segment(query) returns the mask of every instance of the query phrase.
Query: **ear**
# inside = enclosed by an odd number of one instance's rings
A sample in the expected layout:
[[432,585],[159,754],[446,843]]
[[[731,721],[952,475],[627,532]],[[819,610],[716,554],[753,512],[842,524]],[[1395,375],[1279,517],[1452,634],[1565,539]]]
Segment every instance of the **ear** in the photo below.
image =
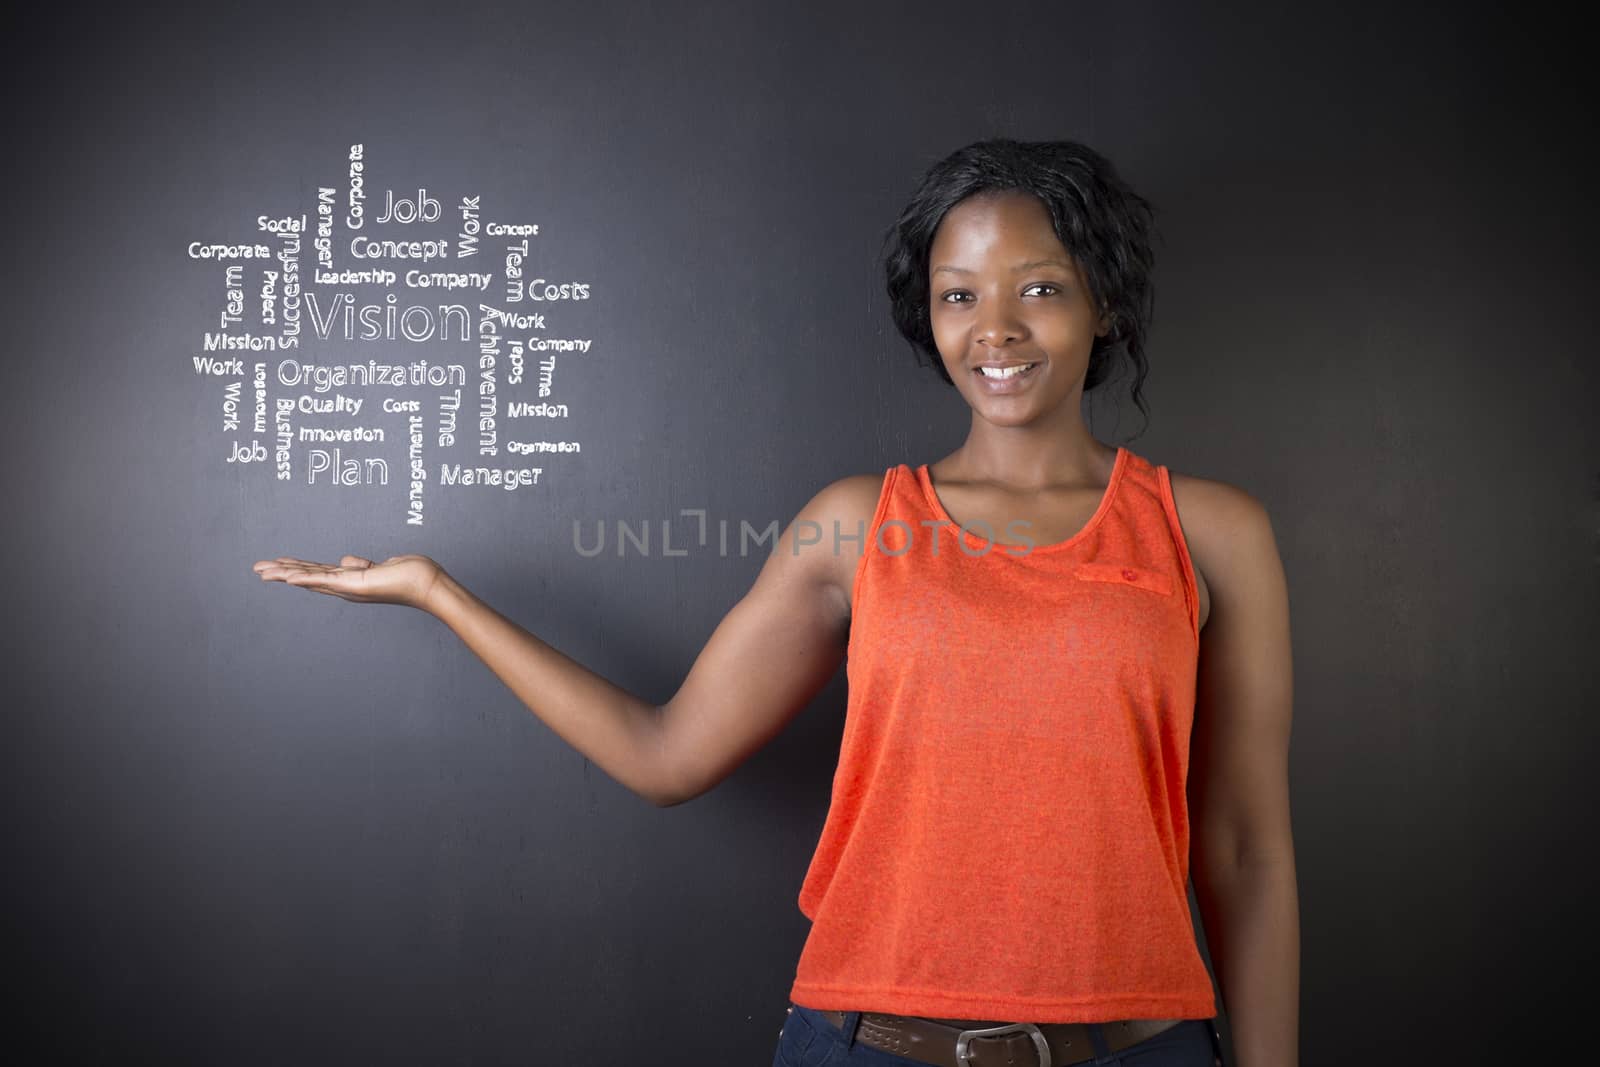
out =
[[1102,337],[1106,336],[1110,331],[1114,316],[1108,312],[1102,314],[1097,322],[1096,335]]

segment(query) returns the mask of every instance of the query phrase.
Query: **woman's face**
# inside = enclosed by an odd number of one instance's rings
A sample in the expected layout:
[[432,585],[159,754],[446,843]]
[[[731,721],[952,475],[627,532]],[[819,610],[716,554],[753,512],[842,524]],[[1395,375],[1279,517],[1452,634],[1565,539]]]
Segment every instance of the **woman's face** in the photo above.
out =
[[[1056,236],[1045,205],[1031,194],[1011,192],[999,195],[982,194],[965,199],[946,212],[929,251],[931,329],[946,370],[975,413],[998,425],[1022,425],[1057,412],[1080,391],[1095,336],[1106,332],[1108,323],[1097,313],[1075,262]],[[979,368],[983,364],[1032,364],[1016,378],[987,378]]]

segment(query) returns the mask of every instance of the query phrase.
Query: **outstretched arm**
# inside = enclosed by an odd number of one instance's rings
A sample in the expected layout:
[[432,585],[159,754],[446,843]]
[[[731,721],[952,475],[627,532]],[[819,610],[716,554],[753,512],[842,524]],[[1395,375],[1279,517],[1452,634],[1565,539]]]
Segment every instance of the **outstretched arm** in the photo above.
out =
[[831,678],[844,658],[849,606],[844,584],[855,565],[832,552],[832,540],[795,549],[797,532],[813,539],[815,528],[831,529],[865,506],[869,512],[876,481],[859,477],[834,483],[817,494],[778,540],[751,590],[722,620],[673,699],[661,706],[644,701],[583,666],[493,609],[425,556],[401,556],[378,563],[348,555],[335,565],[284,557],[255,563],[259,577],[358,602],[400,604],[429,612],[445,622],[511,691],[562,739],[627,788],[661,807],[680,803],[711,788],[780,732]]

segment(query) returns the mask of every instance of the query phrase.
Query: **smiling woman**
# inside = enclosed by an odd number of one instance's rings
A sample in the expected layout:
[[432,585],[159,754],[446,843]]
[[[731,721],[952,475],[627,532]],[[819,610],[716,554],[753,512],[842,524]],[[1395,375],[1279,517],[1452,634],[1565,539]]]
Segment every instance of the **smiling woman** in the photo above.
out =
[[[1090,391],[1107,380],[1119,357],[1133,370],[1132,399],[1143,410],[1142,383],[1148,371],[1144,345],[1153,300],[1151,236],[1154,232],[1154,207],[1123,181],[1109,161],[1085,145],[1066,141],[1025,143],[996,139],[969,146],[937,162],[886,237],[885,262],[892,316],[900,332],[949,384],[953,384],[937,334],[957,329],[961,319],[949,317],[949,305],[968,307],[980,301],[971,286],[980,275],[1015,289],[1019,299],[1065,297],[1081,319],[1092,313],[1094,323],[1083,388]],[[980,230],[964,224],[978,211],[993,216]]]
[[[496,613],[425,555],[320,563],[283,557],[254,564],[259,576],[350,600],[410,605],[439,617],[555,732],[625,786],[664,808],[708,792],[781,732],[849,659],[847,716],[828,813],[797,900],[812,925],[799,958],[774,1065],[1126,1063],[1158,1067],[1212,1067],[1221,1057],[1213,980],[1200,953],[1186,895],[1191,876],[1243,1067],[1293,1067],[1297,1060],[1298,920],[1287,784],[1291,685],[1286,584],[1266,511],[1244,491],[1221,482],[1177,474],[1128,448],[1098,441],[1082,419],[1083,395],[1131,369],[1133,399],[1143,410],[1153,211],[1098,153],[1078,143],[995,140],[971,144],[933,165],[887,236],[883,265],[895,323],[914,351],[966,400],[971,418],[963,445],[941,459],[839,478],[816,493],[777,540],[752,589],[726,614],[667,705],[643,702]],[[854,560],[815,530],[862,530]]]
[[1028,193],[1002,192],[973,195],[950,210],[931,247],[932,329],[945,372],[975,407],[986,397],[1008,397],[1014,400],[983,406],[991,422],[1017,425],[1044,411],[1065,412],[1068,396],[1080,396],[1094,343],[1109,332],[1108,318],[1092,304],[1081,271],[1061,249],[1042,201]]

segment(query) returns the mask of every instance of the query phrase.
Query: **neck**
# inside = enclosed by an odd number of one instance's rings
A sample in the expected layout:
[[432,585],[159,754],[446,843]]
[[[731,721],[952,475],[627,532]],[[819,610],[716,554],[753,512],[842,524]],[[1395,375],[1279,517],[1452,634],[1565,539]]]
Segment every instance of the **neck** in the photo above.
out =
[[1064,484],[1100,481],[1116,457],[1116,448],[1099,442],[1078,419],[1069,430],[1036,426],[1000,427],[974,417],[974,425],[963,445],[947,458],[948,474],[960,480],[1007,485],[1025,489]]

